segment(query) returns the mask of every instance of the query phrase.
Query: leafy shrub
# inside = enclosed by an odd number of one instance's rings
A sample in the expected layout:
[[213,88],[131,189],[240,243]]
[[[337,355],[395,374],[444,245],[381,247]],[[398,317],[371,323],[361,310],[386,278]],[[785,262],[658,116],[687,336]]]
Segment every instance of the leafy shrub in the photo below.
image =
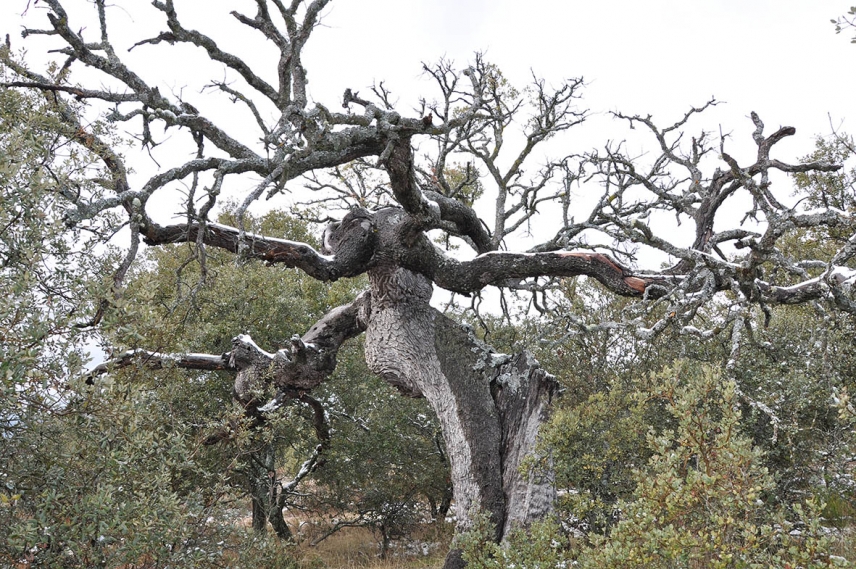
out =
[[635,476],[636,486],[632,500],[618,502],[622,517],[608,536],[594,536],[590,546],[583,549],[578,561],[581,567],[764,567],[773,566],[828,567],[840,561],[827,555],[830,544],[820,525],[820,505],[813,501],[787,509],[770,506],[767,495],[774,485],[774,479],[763,465],[762,454],[740,430],[741,415],[734,382],[722,380],[720,374],[708,367],[680,363],[657,376],[660,381],[638,397],[660,399],[677,425],[657,434],[652,427],[646,440],[653,453],[646,468],[638,470]]
[[[740,429],[741,411],[735,384],[725,380],[711,367],[681,362],[639,383],[638,390],[631,398],[629,416],[649,419],[645,443],[649,457],[645,466],[633,470],[631,496],[614,502],[617,521],[604,533],[593,532],[572,544],[559,524],[549,521],[533,526],[529,532],[511,532],[502,544],[490,543],[490,526],[485,517],[459,542],[466,558],[475,568],[496,569],[556,567],[605,568],[669,568],[794,567],[813,568],[850,565],[846,559],[830,555],[831,540],[822,524],[822,505],[813,500],[784,507],[773,502],[774,479],[763,464],[763,454]],[[609,400],[609,396],[594,398],[595,405]],[[651,408],[663,413],[664,417],[651,412]],[[557,465],[564,458],[557,452]]]

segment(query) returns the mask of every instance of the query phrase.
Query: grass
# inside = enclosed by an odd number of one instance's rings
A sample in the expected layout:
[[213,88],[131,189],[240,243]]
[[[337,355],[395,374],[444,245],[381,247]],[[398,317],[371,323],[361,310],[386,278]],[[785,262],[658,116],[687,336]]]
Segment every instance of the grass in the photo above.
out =
[[379,557],[380,549],[376,537],[367,528],[344,528],[314,547],[306,545],[298,546],[297,555],[301,569],[438,569],[442,566],[448,546],[449,532],[447,528],[426,527],[418,537],[406,542],[394,542],[386,559]]

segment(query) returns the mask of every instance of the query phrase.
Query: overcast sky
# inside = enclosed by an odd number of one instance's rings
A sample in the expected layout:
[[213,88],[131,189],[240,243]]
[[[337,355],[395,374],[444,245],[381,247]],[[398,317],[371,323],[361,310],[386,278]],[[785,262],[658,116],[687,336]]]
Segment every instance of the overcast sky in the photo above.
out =
[[334,72],[341,87],[366,83],[366,74],[404,85],[417,79],[419,60],[433,61],[444,55],[462,62],[481,49],[514,80],[525,80],[530,69],[550,80],[582,75],[590,83],[585,100],[593,110],[620,110],[658,115],[675,114],[714,95],[732,107],[737,118],[755,109],[771,123],[792,122],[810,133],[826,130],[828,112],[840,119],[852,113],[856,80],[856,46],[849,45],[847,36],[836,35],[829,20],[847,9],[843,2],[826,0],[687,0],[562,1],[550,0],[354,1],[335,3],[324,22],[330,27],[317,34],[331,46],[317,53]]
[[[581,75],[587,82],[581,106],[591,109],[592,119],[562,140],[562,153],[581,152],[632,135],[625,125],[610,118],[608,110],[652,115],[659,125],[672,124],[693,105],[701,105],[712,97],[724,102],[690,125],[693,134],[702,129],[732,133],[727,149],[742,163],[751,163],[754,154],[749,113],[757,110],[770,133],[782,125],[796,126],[797,135],[776,146],[774,156],[792,161],[812,150],[814,135],[830,133],[830,118],[836,126],[856,133],[856,45],[849,44],[850,34],[836,35],[830,20],[846,11],[847,5],[839,0],[563,0],[334,0],[326,9],[305,53],[312,99],[337,109],[345,88],[365,91],[373,82],[383,80],[399,99],[399,110],[408,114],[421,96],[436,97],[430,81],[421,74],[422,62],[435,62],[444,56],[464,67],[479,50],[515,84],[524,85],[534,73],[552,83]],[[199,92],[210,77],[222,78],[223,66],[208,66],[200,49],[189,46],[146,46],[128,53],[126,48],[165,29],[163,15],[151,7],[149,0],[113,0],[109,14],[113,42],[132,68],[166,92],[182,92],[183,97],[205,111],[217,103],[220,120],[236,131],[252,119],[231,106],[223,119],[222,100]],[[208,32],[223,48],[243,55],[258,73],[273,80],[276,69],[272,51],[252,32],[227,15],[234,8],[252,16],[255,2],[247,0],[175,0],[184,24]],[[11,33],[13,48],[28,47],[30,60],[41,61],[48,48],[60,46],[55,39],[42,37],[20,38],[21,26],[47,27],[44,5],[25,0],[0,0],[0,33]],[[91,0],[64,0],[73,28],[83,28],[92,40],[97,39],[97,21]],[[142,176],[157,167],[142,154],[127,153]],[[87,73],[76,66],[74,78],[86,81]]]
[[712,96],[728,103],[704,120],[705,127],[750,132],[753,126],[745,117],[755,109],[771,129],[786,124],[796,127],[804,147],[813,134],[829,132],[829,114],[836,122],[849,118],[856,122],[856,46],[848,44],[849,36],[836,35],[829,20],[847,10],[844,2],[825,0],[661,0],[583,1],[529,0],[525,2],[504,0],[422,1],[383,0],[351,1],[335,4],[323,22],[329,26],[318,34],[327,47],[311,53],[331,70],[332,97],[345,87],[365,84],[371,79],[386,79],[400,91],[419,81],[419,61],[435,61],[442,55],[464,63],[476,50],[483,51],[516,83],[525,82],[531,70],[549,80],[582,75],[589,84],[583,103],[595,112],[612,110],[653,115],[666,123],[681,116],[690,105],[700,105]]
[[[846,11],[847,5],[839,0],[587,0],[334,0],[327,9],[306,53],[314,99],[335,105],[346,87],[357,89],[383,79],[400,96],[402,111],[414,106],[419,95],[432,95],[429,84],[420,74],[422,61],[433,62],[444,56],[465,65],[475,51],[482,51],[516,83],[526,82],[531,70],[550,81],[582,75],[588,83],[584,105],[596,112],[613,110],[654,115],[664,121],[675,119],[692,104],[699,105],[712,96],[728,103],[704,120],[706,126],[751,131],[751,124],[744,118],[754,109],[771,128],[786,124],[797,127],[800,147],[815,134],[829,132],[829,114],[835,122],[855,120],[856,45],[849,45],[849,35],[836,35],[830,20]],[[177,0],[177,7],[194,25],[208,27],[222,45],[240,50],[248,42],[244,29],[225,13],[235,8],[252,15],[254,2],[247,0]],[[112,39],[119,44],[141,39],[163,19],[146,0],[114,0],[111,16],[117,30]],[[28,46],[32,56],[40,56],[49,41],[20,40],[21,12],[36,0],[1,0],[0,5],[0,32],[12,35],[14,47]],[[89,0],[66,0],[67,10],[85,26],[83,12],[93,12]],[[31,26],[46,26],[44,10],[32,4],[25,20]],[[149,62],[166,75],[173,60]]]

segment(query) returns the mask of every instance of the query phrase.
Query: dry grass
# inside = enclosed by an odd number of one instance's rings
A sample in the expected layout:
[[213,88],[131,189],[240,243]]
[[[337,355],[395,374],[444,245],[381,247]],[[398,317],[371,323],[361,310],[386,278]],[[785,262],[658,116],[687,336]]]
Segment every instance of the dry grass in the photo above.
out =
[[[380,548],[377,540],[370,530],[363,528],[345,528],[314,547],[300,545],[297,552],[301,568],[308,569],[438,569],[442,566],[448,544],[448,530],[430,527],[421,532],[420,538],[415,538],[408,544],[401,542],[392,543],[387,559],[380,558]],[[423,543],[429,548],[428,555],[424,555]]]
[[831,552],[834,555],[840,556],[852,561],[852,560],[856,559],[856,532],[852,526],[841,531],[834,540]]

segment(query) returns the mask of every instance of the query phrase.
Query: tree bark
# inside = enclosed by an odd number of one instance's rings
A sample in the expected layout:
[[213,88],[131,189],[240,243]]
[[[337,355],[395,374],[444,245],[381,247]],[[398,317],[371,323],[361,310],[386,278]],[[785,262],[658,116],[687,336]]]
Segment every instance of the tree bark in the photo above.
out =
[[[496,529],[495,539],[500,540],[512,526],[528,524],[551,511],[555,494],[550,476],[534,477],[521,473],[521,459],[534,452],[539,426],[546,419],[556,383],[528,353],[513,357],[496,354],[474,336],[472,330],[451,320],[429,305],[433,285],[426,277],[391,265],[370,272],[372,304],[366,335],[366,359],[371,369],[408,396],[425,396],[440,421],[450,464],[458,532],[471,528],[474,513],[486,512]],[[452,550],[446,560],[446,569],[464,566],[459,550]]]
[[245,457],[252,508],[252,527],[255,533],[263,536],[266,532],[269,515],[273,506],[271,496],[272,473],[275,465],[275,449],[268,443]]

